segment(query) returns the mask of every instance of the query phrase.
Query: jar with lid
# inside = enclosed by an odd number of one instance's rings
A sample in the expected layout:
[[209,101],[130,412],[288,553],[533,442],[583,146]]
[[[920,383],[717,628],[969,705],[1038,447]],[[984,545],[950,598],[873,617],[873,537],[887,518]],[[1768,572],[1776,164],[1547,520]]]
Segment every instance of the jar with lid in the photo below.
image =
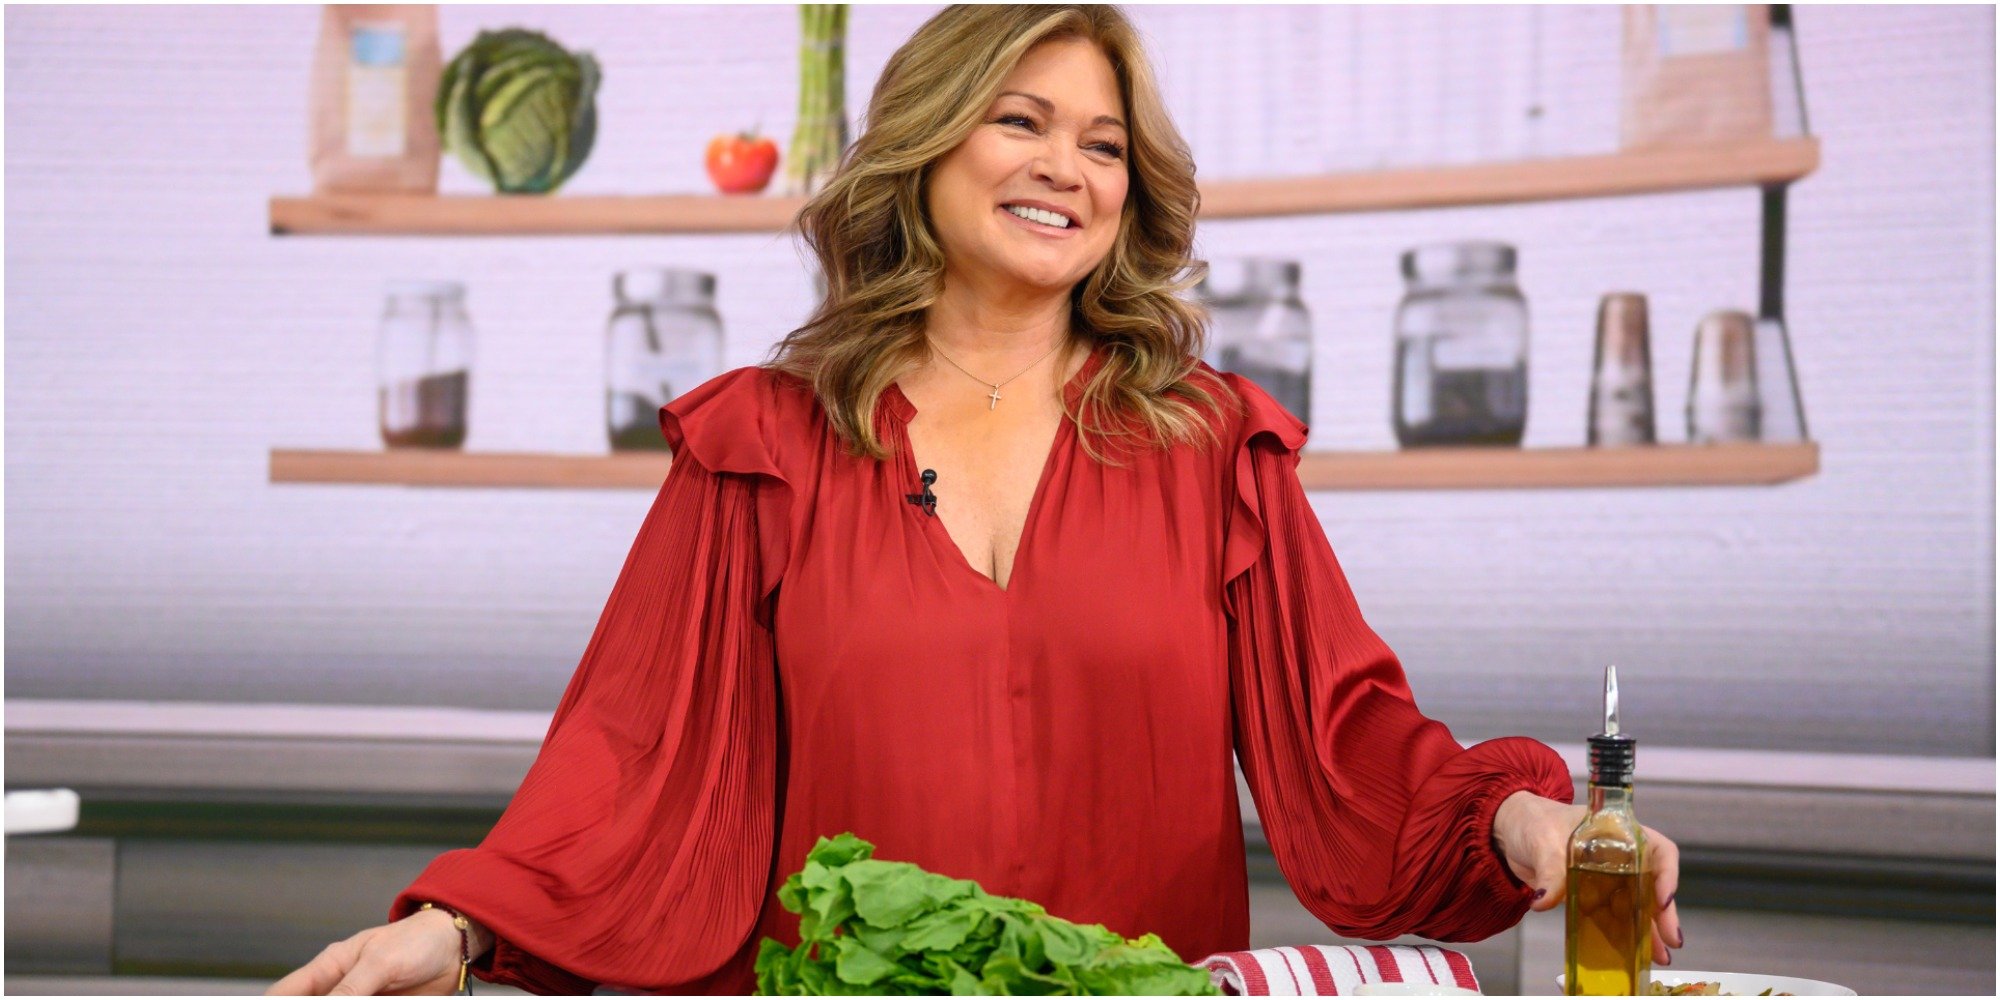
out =
[[1204,359],[1219,371],[1232,372],[1250,378],[1290,412],[1303,420],[1311,420],[1310,380],[1313,345],[1310,314],[1300,296],[1301,267],[1297,261],[1253,257],[1210,260],[1208,274],[1196,289],[1212,315],[1211,343]]
[[667,445],[660,432],[658,410],[662,405],[721,373],[724,329],[714,303],[716,277],[711,273],[673,268],[634,268],[616,273],[613,284],[615,306],[607,326],[606,395],[608,440],[612,450],[667,450]]
[[466,435],[470,368],[473,358],[474,336],[465,308],[463,283],[447,281],[402,280],[389,282],[377,339],[378,423],[385,446],[394,447],[462,448]]
[[1393,425],[1401,446],[1472,445],[1519,446],[1524,433],[1527,409],[1528,316],[1526,302],[1515,281],[1517,253],[1512,245],[1488,241],[1470,241],[1416,247],[1404,252],[1400,260],[1407,291],[1396,313],[1393,401]]
[[1218,371],[1224,370],[1223,351],[1246,336],[1246,329],[1254,323],[1254,297],[1252,293],[1251,268],[1249,259],[1224,257],[1207,259],[1205,273],[1194,289],[1195,298],[1208,312],[1209,326],[1202,360]]

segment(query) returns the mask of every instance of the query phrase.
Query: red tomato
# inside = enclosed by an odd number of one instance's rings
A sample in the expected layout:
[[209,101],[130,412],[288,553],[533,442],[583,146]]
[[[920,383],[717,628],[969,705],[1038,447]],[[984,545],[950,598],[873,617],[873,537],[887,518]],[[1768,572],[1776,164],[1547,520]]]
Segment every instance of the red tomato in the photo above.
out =
[[714,137],[707,146],[705,162],[707,172],[718,189],[727,194],[743,194],[760,192],[766,187],[775,170],[778,160],[778,152],[773,141],[750,131],[731,135],[727,134]]

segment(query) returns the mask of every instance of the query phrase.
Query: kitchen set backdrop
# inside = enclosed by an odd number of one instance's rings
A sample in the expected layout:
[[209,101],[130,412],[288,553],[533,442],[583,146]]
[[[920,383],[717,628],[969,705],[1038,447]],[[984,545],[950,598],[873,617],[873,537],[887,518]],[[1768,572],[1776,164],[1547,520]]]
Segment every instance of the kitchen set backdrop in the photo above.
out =
[[[1590,710],[1577,674],[1643,652],[1664,666],[1635,670],[1671,739],[1697,745],[1839,748],[1857,731],[1873,749],[1962,749],[1991,715],[1965,695],[1990,688],[1978,629],[1925,629],[1938,591],[1954,610],[1990,621],[1954,544],[1912,555],[1878,487],[1933,479],[1932,493],[1963,491],[1970,426],[1929,412],[1979,395],[1965,363],[1930,369],[1969,350],[1951,294],[1880,295],[1883,286],[1964,285],[1964,269],[1926,265],[1963,236],[1909,229],[1903,201],[1967,187],[1919,182],[1903,161],[1979,136],[1908,125],[1955,112],[1969,55],[1927,90],[1842,77],[1909,62],[1832,39],[1818,63],[1791,5],[1496,6],[1133,7],[1168,107],[1193,149],[1202,196],[1196,251],[1207,271],[1186,294],[1210,316],[1205,362],[1255,381],[1312,429],[1298,469],[1375,625],[1415,669],[1441,716],[1471,736],[1570,733]],[[816,263],[787,227],[866,123],[857,118],[880,67],[932,8],[811,4],[567,14],[566,9],[337,4],[314,10],[319,38],[292,98],[310,127],[283,155],[299,186],[267,196],[268,247],[336,275],[325,302],[291,307],[328,331],[314,362],[338,373],[308,398],[315,416],[262,439],[272,496],[306,503],[324,487],[430,486],[396,500],[438,510],[423,536],[443,552],[482,546],[480,530],[448,520],[519,488],[588,505],[577,489],[654,489],[668,464],[658,408],[722,372],[759,362],[826,294]],[[562,647],[552,626],[499,648],[447,646],[438,673],[395,672],[389,691],[429,685],[488,704],[528,708],[557,693]],[[1896,686],[1875,664],[1915,655],[1936,683]],[[1860,474],[1853,451],[1930,469]],[[1769,716],[1752,708],[1776,700],[1815,706],[1813,714]],[[1955,345],[1943,352],[1882,332],[1919,330]],[[1834,97],[1808,119],[1816,73]],[[603,532],[579,505],[550,512]],[[1896,192],[1841,192],[1848,175]],[[1635,595],[1614,614],[1599,604],[1614,589]],[[1852,132],[1830,141],[1812,124],[1827,119]],[[1954,203],[1939,226],[1976,221]],[[1893,501],[1934,510],[1921,489]],[[1825,448],[1847,450],[1831,482]],[[304,681],[270,674],[274,693]]]
[[[1946,126],[1981,67],[1946,8],[1872,22],[1825,10],[1815,60],[1810,18],[1787,5],[1395,7],[1132,7],[1202,185],[1197,299],[1211,318],[1205,361],[1255,381],[1312,429],[1298,469],[1373,624],[1408,663],[1428,706],[1468,736],[1573,734],[1591,709],[1582,677],[1614,661],[1656,696],[1652,725],[1680,744],[1882,751],[1961,752],[1989,747],[1991,581],[1978,579],[1986,440],[1961,411],[1986,406],[1964,246],[1981,246],[1978,177],[1934,174],[1978,167],[1980,130]],[[46,305],[89,279],[58,253],[18,307],[105,320],[113,328],[21,347],[50,378],[12,384],[17,405],[65,406],[63,386],[101,383],[102,357],[124,358],[164,412],[201,413],[214,387],[171,372],[232,373],[251,361],[281,423],[236,424],[152,449],[191,462],[186,439],[215,450],[195,479],[253,489],[218,506],[258,512],[258,528],[199,545],[202,525],[230,523],[195,492],[147,506],[181,522],[119,540],[153,566],[202,566],[215,585],[181,592],[150,626],[104,624],[58,595],[95,592],[112,609],[150,588],[89,558],[102,536],[57,494],[24,545],[8,679],[22,691],[314,700],[321,663],[353,703],[432,701],[528,711],[554,700],[601,600],[603,568],[630,548],[620,513],[665,474],[658,408],[723,372],[760,361],[824,296],[821,279],[786,227],[866,123],[856,115],[887,58],[935,7],[815,5],[635,7],[336,5],[213,18],[232,45],[263,54],[253,113],[180,123],[262,152],[218,167],[190,151],[170,169],[208,188],[105,188],[61,150],[98,141],[88,90],[52,83],[20,108],[44,116],[10,164],[57,187],[9,215],[14,247],[94,245],[114,268],[130,246],[171,246],[176,268],[213,268],[213,281],[131,279],[125,297]],[[26,11],[24,58],[85,59],[92,35],[179,30],[137,10],[89,28]],[[120,504],[154,486],[127,462],[87,462]],[[61,451],[19,451],[28,484],[75,478]],[[314,581],[298,605],[252,614],[278,575]],[[220,116],[211,78],[194,76],[176,106]],[[504,642],[487,616],[526,600],[542,618],[506,617]],[[302,536],[339,538],[333,564],[293,543]],[[457,574],[468,551],[519,569]],[[1909,660],[1925,682],[1899,685],[1878,664]],[[244,299],[245,274],[273,300]],[[531,595],[515,580],[563,581]]]
[[[618,71],[528,25],[487,30],[447,59],[442,57],[433,6],[327,6],[314,78],[312,168],[320,192],[432,194],[443,154],[505,196],[552,196],[587,164],[597,132],[596,94]],[[1322,335],[1377,337],[1394,358],[1389,427],[1400,447],[1521,445],[1529,412],[1532,306],[1518,279],[1520,249],[1503,239],[1470,238],[1411,247],[1379,270],[1385,282],[1400,273],[1404,292],[1391,329],[1370,332],[1342,324]],[[1660,333],[1694,338],[1693,363],[1685,372],[1655,373],[1645,290],[1619,288],[1602,295],[1589,398],[1573,400],[1577,443],[1598,447],[1806,440],[1806,427],[1783,316],[1745,302],[1718,302],[1693,330]],[[1750,143],[1803,134],[1790,16],[1756,4],[1702,8],[1626,8],[1621,147],[1640,151]],[[716,308],[715,287],[728,276],[694,266],[634,266],[612,275],[604,341],[604,424],[610,450],[665,450],[656,419],[659,406],[724,370],[725,321]],[[386,284],[378,334],[379,434],[387,447],[458,448],[465,442],[477,340],[463,280],[395,279]],[[1270,257],[1216,257],[1196,293],[1214,318],[1206,362],[1254,379],[1296,415],[1311,419],[1313,392],[1342,392],[1338,373],[1314,373],[1315,319],[1300,297],[1301,274],[1313,261]],[[785,148],[753,131],[713,137],[704,164],[718,194],[761,198],[782,163],[782,194],[809,195],[828,176],[850,136],[843,84],[847,5],[800,5],[798,124]],[[1656,415],[1656,382],[1686,386],[1685,405],[1663,429]]]

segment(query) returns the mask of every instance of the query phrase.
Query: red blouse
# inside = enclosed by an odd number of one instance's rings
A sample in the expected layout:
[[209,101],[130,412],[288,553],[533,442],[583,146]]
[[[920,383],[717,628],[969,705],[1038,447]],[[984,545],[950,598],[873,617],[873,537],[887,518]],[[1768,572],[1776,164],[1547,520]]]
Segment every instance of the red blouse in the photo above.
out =
[[[921,489],[905,429],[916,407],[893,385],[875,413],[893,461],[847,456],[806,383],[750,366],[723,374],[661,408],[661,427],[676,454],[524,783],[481,846],[442,854],[391,906],[392,921],[429,899],[463,910],[495,933],[495,948],[474,965],[481,978],[536,992],[588,992],[595,983],[656,992],[750,992],[758,942],[768,935],[795,946],[798,920],[776,903],[775,890],[819,837],[850,831],[877,844],[877,853],[1042,903],[1053,915],[1135,936],[1152,930],[1188,961],[1249,943],[1245,857],[1231,753],[1241,762],[1274,854],[1297,896],[1332,929],[1348,936],[1477,940],[1515,924],[1530,900],[1490,843],[1497,803],[1521,788],[1568,802],[1572,785],[1560,757],[1537,741],[1510,737],[1465,748],[1417,710],[1398,660],[1365,623],[1295,472],[1307,428],[1249,380],[1226,374],[1248,411],[1218,419],[1222,447],[1124,453],[1124,469],[1092,461],[1066,420],[1044,465],[1006,589],[972,568],[938,520],[904,498]],[[1105,353],[1100,345],[1063,390],[1073,404]]]

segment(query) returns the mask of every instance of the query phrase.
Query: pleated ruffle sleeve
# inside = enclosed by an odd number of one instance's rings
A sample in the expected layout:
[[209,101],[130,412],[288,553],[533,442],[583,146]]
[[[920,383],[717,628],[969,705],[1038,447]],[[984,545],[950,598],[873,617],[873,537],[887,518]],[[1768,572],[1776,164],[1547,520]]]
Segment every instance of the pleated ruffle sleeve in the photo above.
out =
[[1398,658],[1367,625],[1296,472],[1307,428],[1249,380],[1226,374],[1249,405],[1233,454],[1234,497],[1225,538],[1224,605],[1227,612],[1236,750],[1277,862],[1300,901],[1334,932],[1378,941],[1409,933],[1451,942],[1482,939],[1516,924],[1531,903],[1531,891],[1510,873],[1490,838],[1493,816],[1503,798],[1521,789],[1566,802],[1572,794],[1568,770],[1556,752],[1535,740],[1506,737],[1463,748],[1443,725],[1420,714]]
[[494,932],[494,948],[473,965],[480,978],[537,993],[587,993],[598,983],[677,993],[740,992],[756,942],[753,933],[772,877],[781,750],[772,637],[755,612],[771,590],[766,551],[782,553],[785,522],[766,519],[783,508],[784,485],[774,460],[758,445],[757,372],[743,368],[705,384],[661,409],[662,429],[675,452],[670,470],[642,524],[579,665],[561,698],[538,756],[500,820],[478,847],[441,854],[393,903],[389,919],[401,919],[427,900],[461,910]]

